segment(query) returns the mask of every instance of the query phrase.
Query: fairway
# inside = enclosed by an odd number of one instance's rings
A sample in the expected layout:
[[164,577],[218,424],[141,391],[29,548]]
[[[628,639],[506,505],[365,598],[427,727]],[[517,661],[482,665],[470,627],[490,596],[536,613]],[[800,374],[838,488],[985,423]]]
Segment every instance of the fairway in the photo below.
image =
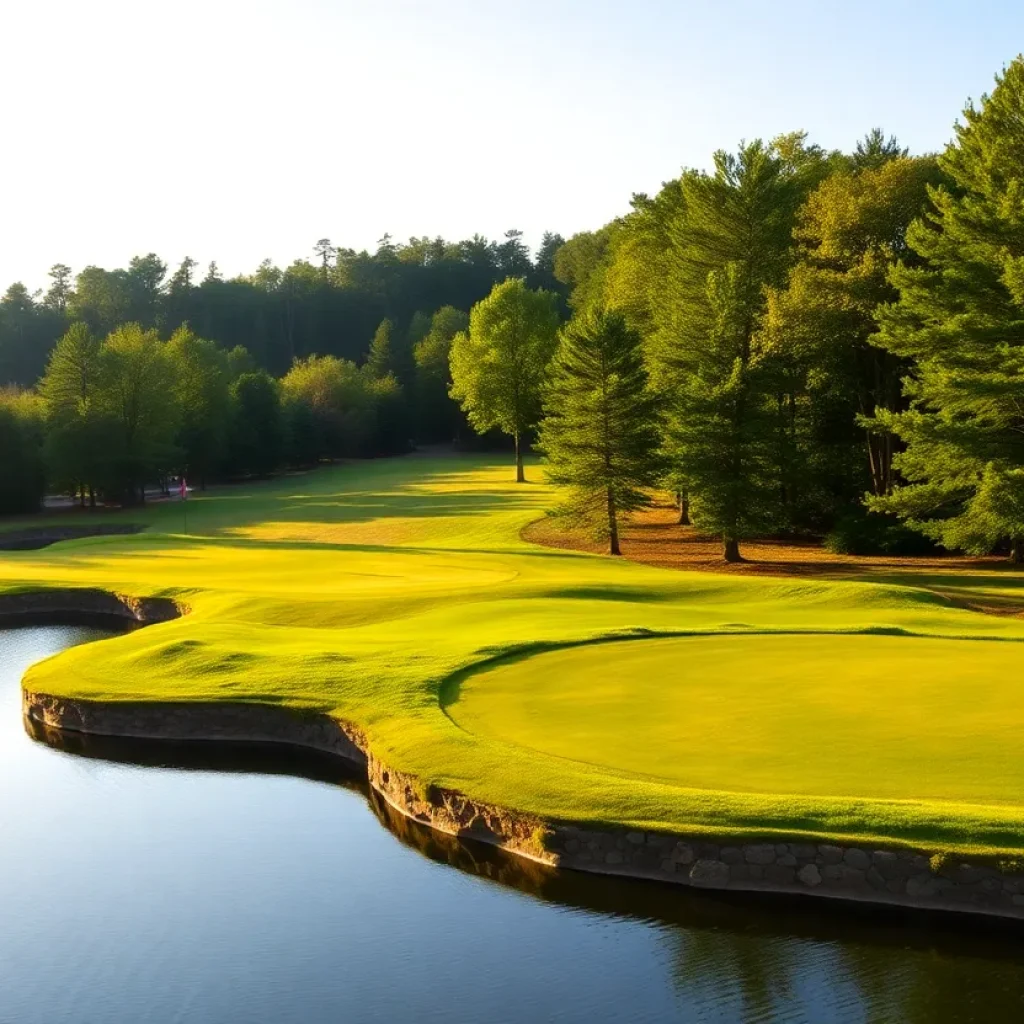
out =
[[816,581],[679,572],[526,543],[520,533],[555,501],[539,466],[528,466],[531,483],[516,486],[510,465],[484,456],[409,457],[325,468],[264,483],[212,489],[189,500],[187,535],[181,501],[80,517],[91,522],[138,522],[145,532],[64,542],[37,551],[5,552],[0,561],[0,591],[100,587],[123,595],[174,597],[190,611],[180,619],[62,653],[30,669],[24,685],[43,694],[99,700],[256,701],[332,714],[361,728],[381,762],[435,785],[544,818],[721,835],[814,837],[990,853],[1024,850],[1024,703],[1018,694],[1024,661],[1024,620],[969,611],[924,587],[864,582]]
[[1015,645],[881,636],[732,636],[632,641],[574,647],[519,660],[468,676],[448,713],[465,730],[579,762],[652,777],[682,785],[720,790],[736,779],[749,791],[897,799],[906,797],[1014,803],[1024,791],[1024,709],[1019,650]]

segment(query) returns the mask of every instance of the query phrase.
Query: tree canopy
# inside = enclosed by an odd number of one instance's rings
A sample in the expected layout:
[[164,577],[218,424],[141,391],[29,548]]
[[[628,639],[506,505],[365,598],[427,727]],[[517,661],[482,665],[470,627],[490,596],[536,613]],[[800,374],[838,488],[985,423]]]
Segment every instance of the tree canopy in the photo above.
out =
[[512,437],[515,445],[517,482],[524,482],[522,446],[525,436],[536,424],[541,412],[541,391],[547,367],[554,352],[558,322],[557,302],[554,293],[529,288],[523,278],[510,278],[495,287],[487,298],[474,305],[470,313],[469,330],[456,335],[451,345],[450,362],[452,383],[451,395],[461,403],[471,424],[479,431],[497,429]]

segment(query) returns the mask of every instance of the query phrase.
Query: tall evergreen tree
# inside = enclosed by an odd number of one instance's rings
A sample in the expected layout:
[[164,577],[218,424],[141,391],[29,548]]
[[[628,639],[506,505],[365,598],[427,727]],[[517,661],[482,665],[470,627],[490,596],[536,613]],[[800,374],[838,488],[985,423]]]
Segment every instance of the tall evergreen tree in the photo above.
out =
[[923,266],[898,265],[890,277],[900,294],[899,301],[881,310],[879,344],[897,355],[914,361],[915,367],[903,384],[911,409],[902,413],[878,414],[879,427],[893,431],[907,446],[895,462],[906,483],[868,502],[873,509],[894,512],[947,547],[983,553],[1005,543],[1015,564],[1024,562],[1024,58],[1017,57],[996,80],[996,88],[976,106],[969,105],[951,143],[938,162],[953,184],[930,189],[932,209],[908,231],[908,246],[927,263]]
[[53,350],[39,388],[45,405],[47,426],[46,446],[49,477],[54,484],[80,493],[82,504],[88,489],[91,503],[95,504],[96,489],[100,484],[107,443],[104,439],[105,421],[97,405],[99,382],[99,344],[84,323],[78,322],[72,325]]
[[489,296],[472,307],[468,332],[461,332],[453,339],[450,356],[452,381],[451,396],[461,403],[472,426],[481,433],[496,428],[514,438],[517,482],[524,482],[522,444],[526,433],[534,427],[540,414],[540,394],[545,372],[555,348],[558,319],[555,296],[551,292],[529,289],[522,278],[509,278],[494,288]]
[[402,336],[391,319],[385,319],[378,325],[370,345],[365,364],[366,372],[374,379],[382,379],[391,375],[404,387],[411,385],[415,372],[411,346],[407,336]]
[[680,209],[669,226],[662,289],[654,298],[653,318],[656,329],[650,348],[656,384],[668,399],[670,452],[674,463],[672,481],[691,496],[691,512],[698,528],[721,535],[725,560],[740,561],[739,541],[774,524],[780,500],[771,388],[755,340],[764,306],[764,287],[782,283],[790,261],[791,231],[803,184],[801,174],[791,172],[791,165],[759,141],[742,146],[737,154],[716,153],[714,174],[689,172],[682,177]]
[[908,150],[900,146],[895,136],[890,136],[886,138],[881,128],[875,127],[861,140],[856,144],[855,152],[850,160],[854,170],[877,169],[893,159],[904,158],[908,157]]
[[640,336],[628,327],[624,317],[618,312],[591,311],[579,314],[561,331],[559,346],[552,363],[544,396],[545,417],[541,424],[538,445],[550,463],[549,480],[568,488],[568,496],[560,511],[571,519],[592,526],[608,541],[610,555],[620,555],[619,531],[624,517],[650,504],[649,489],[657,485],[664,469],[659,452],[661,434],[658,412],[643,363]]

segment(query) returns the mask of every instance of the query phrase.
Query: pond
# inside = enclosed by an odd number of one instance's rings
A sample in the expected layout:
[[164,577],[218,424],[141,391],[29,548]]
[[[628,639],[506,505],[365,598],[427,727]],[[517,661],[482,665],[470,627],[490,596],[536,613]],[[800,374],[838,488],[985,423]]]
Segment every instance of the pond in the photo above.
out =
[[20,713],[20,678],[31,662],[104,634],[86,628],[42,627],[0,631],[0,1021],[4,1024],[210,1024],[224,1022],[578,1022],[987,1022],[1020,1020],[1024,1011],[1024,930],[1012,925],[780,898],[722,895],[554,871],[521,862],[492,849],[433,835],[391,813],[333,763],[264,751],[91,744],[76,753],[54,749],[27,736]]

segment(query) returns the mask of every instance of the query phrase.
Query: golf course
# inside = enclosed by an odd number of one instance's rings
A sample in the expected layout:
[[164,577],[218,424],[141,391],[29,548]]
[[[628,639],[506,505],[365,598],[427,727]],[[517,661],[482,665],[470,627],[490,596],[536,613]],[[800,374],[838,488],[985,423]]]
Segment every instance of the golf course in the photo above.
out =
[[[1024,673],[1024,619],[975,612],[924,585],[777,578],[673,571],[603,556],[534,545],[520,536],[555,501],[540,464],[527,465],[528,483],[516,485],[508,462],[493,456],[414,456],[340,465],[259,483],[226,486],[137,509],[68,514],[78,522],[140,524],[141,534],[85,538],[0,556],[0,593],[83,588],[174,600],[188,612],[178,619],[68,650],[31,668],[23,684],[31,691],[80,700],[260,703],[324,713],[359,728],[379,761],[432,786],[551,821],[751,840],[838,842],[1008,858],[1024,853]],[[988,585],[981,577],[963,583],[973,593]],[[6,529],[30,527],[34,520],[11,520]]]

